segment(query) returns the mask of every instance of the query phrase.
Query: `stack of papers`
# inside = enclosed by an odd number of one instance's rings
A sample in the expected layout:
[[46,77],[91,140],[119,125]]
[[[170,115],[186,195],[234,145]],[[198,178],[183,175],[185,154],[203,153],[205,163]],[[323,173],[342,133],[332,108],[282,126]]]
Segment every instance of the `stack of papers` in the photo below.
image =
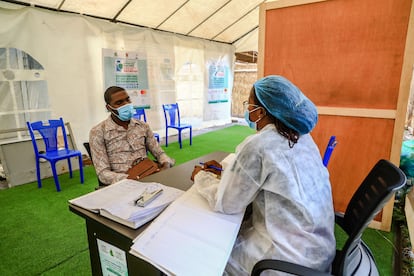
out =
[[[148,183],[126,179],[106,187],[69,201],[72,204],[99,214],[131,228],[135,229],[151,220],[164,210],[168,205],[184,193],[184,192],[178,189],[154,182]],[[160,189],[164,189],[159,196],[144,207],[140,207],[136,205],[136,200],[146,191]]]
[[150,263],[168,275],[204,275],[208,276],[215,275],[222,275],[231,252],[241,224],[244,212],[233,215],[228,215],[212,211],[207,202],[193,187],[182,196],[175,201],[159,216],[135,239],[130,251],[130,253]]

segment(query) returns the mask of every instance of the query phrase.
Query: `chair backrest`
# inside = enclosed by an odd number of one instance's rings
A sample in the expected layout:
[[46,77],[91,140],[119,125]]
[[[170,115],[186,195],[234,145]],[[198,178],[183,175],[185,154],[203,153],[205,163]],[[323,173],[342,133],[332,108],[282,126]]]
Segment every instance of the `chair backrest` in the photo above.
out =
[[83,144],[85,148],[87,151],[88,155],[92,162],[93,163],[92,155],[91,153],[90,146],[89,142],[84,142]]
[[354,271],[356,265],[362,261],[354,258],[360,258],[361,243],[361,235],[371,221],[394,194],[396,190],[402,188],[406,182],[406,176],[400,169],[387,160],[379,160],[369,173],[352,197],[348,205],[343,218],[342,227],[349,237],[340,253],[336,258],[335,263],[339,265],[338,271],[339,275],[351,275],[350,271]]
[[68,145],[65,126],[62,118],[56,120],[48,120],[48,122],[39,121],[33,122],[27,122],[27,124],[34,148],[37,156],[38,152],[39,153],[36,141],[35,132],[36,131],[40,134],[43,139],[44,145],[45,143],[45,148],[46,152],[54,151],[58,151],[58,129],[61,129],[62,134],[65,148],[68,149]]
[[162,107],[163,105],[164,116],[166,125],[180,125],[180,114],[179,110],[178,103],[174,103],[176,104],[163,104]]
[[135,109],[135,112],[133,116],[134,118],[142,121],[147,122],[146,113],[145,114],[145,109],[141,108],[137,108],[139,109]]
[[332,153],[334,149],[337,144],[336,136],[332,135],[334,136],[331,136],[326,148],[323,158],[323,163],[326,168],[328,164]]
[[[83,144],[85,148],[92,163],[93,165],[93,158],[91,153],[90,144],[89,142],[84,142]],[[100,181],[98,175],[97,177],[97,181],[98,179],[99,186],[106,186],[108,185]]]

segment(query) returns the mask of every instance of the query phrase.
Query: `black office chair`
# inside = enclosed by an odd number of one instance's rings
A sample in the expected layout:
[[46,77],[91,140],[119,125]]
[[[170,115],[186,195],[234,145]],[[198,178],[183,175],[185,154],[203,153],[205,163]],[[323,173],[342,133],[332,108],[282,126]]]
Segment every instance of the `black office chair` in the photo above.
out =
[[[336,213],[335,218],[336,223],[348,234],[348,238],[345,244],[341,250],[337,250],[332,266],[332,274],[335,275],[379,275],[374,258],[368,247],[361,239],[362,234],[370,222],[394,194],[396,190],[402,188],[406,182],[406,176],[400,169],[387,160],[380,160],[369,173],[351,199],[344,214]],[[251,275],[256,276],[260,275],[262,271],[270,269],[290,273],[294,275],[332,275],[308,268],[301,265],[283,261],[266,259],[258,261],[253,268]]]
[[[84,142],[83,144],[85,148],[86,149],[90,159],[91,159],[93,165],[92,153],[91,155],[90,145],[89,142]],[[108,186],[108,185],[100,181],[98,176],[97,176],[99,187],[103,187]]]

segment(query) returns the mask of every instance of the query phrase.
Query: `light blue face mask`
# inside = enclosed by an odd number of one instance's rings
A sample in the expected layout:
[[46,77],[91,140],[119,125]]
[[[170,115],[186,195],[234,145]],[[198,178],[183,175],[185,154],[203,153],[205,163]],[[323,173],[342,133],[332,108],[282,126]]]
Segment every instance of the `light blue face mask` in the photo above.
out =
[[119,113],[111,112],[116,116],[121,120],[124,121],[128,121],[132,118],[134,109],[132,103],[130,103],[117,108],[112,108],[109,104],[108,106],[113,110],[115,110]]
[[257,130],[257,124],[256,124],[258,120],[254,122],[250,120],[249,115],[250,115],[250,111],[249,110],[245,110],[244,117],[246,121],[247,122],[249,127],[253,129]]

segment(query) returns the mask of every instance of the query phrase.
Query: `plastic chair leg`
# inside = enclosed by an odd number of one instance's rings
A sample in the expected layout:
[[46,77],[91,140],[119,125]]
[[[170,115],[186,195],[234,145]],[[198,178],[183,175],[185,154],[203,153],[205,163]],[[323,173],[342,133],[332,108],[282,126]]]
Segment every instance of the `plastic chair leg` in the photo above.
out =
[[40,163],[38,158],[36,161],[36,172],[37,178],[38,188],[41,188],[42,186],[41,182],[40,169]]
[[85,183],[84,182],[83,166],[83,162],[81,156],[78,156],[79,162],[79,168],[80,176],[81,184]]
[[56,188],[59,193],[61,191],[58,177],[56,169],[56,163],[54,162],[52,163],[51,161],[51,165],[54,179]]
[[182,149],[182,140],[181,131],[183,130],[180,129],[178,134],[178,138],[180,149]]
[[168,147],[168,128],[166,128],[166,135],[165,139],[166,143],[166,147]]
[[190,147],[192,144],[192,127],[190,127]]

